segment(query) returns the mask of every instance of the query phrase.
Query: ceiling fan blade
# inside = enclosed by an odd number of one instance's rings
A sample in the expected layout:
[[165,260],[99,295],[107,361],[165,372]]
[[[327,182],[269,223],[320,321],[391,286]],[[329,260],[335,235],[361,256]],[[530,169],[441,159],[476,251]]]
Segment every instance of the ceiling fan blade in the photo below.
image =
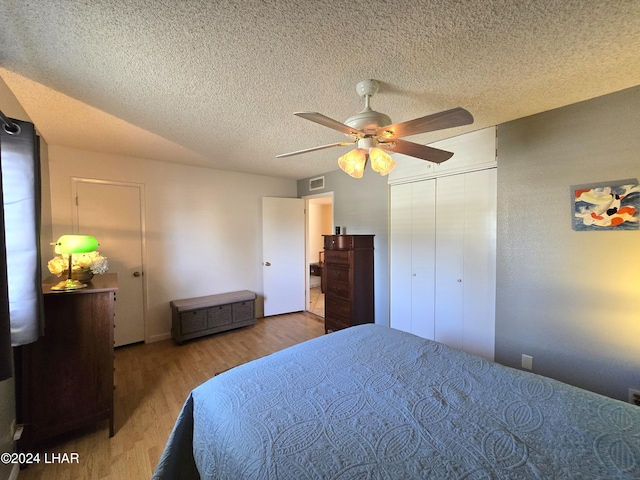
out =
[[298,116],[335,130],[350,136],[360,138],[365,135],[358,130],[354,129],[343,123],[337,121],[319,113],[315,112],[295,112],[294,114]]
[[453,156],[453,153],[435,148],[395,138],[388,141],[379,141],[378,145],[384,149],[394,152],[414,157],[435,163],[441,163],[447,160]]
[[296,151],[283,154],[276,155],[276,158],[282,158],[296,155],[315,151],[338,146],[344,146],[353,145],[357,142],[355,141],[351,142],[341,142],[314,147]]
[[397,138],[449,128],[470,124],[474,121],[472,114],[461,107],[457,107],[452,109],[422,117],[408,121],[378,128],[377,133],[378,136],[390,138]]

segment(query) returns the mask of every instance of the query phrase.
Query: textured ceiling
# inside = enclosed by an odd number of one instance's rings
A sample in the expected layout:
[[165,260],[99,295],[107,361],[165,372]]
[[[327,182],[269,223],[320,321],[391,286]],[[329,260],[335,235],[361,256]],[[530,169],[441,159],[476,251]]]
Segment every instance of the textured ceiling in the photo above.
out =
[[349,0],[178,0],[46,0],[0,0],[0,75],[15,94],[48,143],[154,159],[298,179],[335,169],[337,157],[349,150],[344,146],[277,160],[275,154],[341,141],[345,135],[292,115],[296,111],[318,111],[341,122],[364,108],[354,86],[363,79],[374,78],[382,84],[371,106],[400,122],[460,105],[475,116],[474,125],[409,138],[421,144],[540,112],[640,84],[640,1],[636,0]]

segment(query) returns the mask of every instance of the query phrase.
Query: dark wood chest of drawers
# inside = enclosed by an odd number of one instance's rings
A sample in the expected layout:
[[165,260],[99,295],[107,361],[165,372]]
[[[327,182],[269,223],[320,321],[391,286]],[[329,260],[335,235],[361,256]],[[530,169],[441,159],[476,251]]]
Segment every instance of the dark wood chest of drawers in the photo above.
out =
[[356,325],[374,322],[374,256],[373,235],[324,235],[324,241],[325,255],[324,259],[325,293],[325,332],[334,331]]
[[70,292],[53,291],[49,288],[61,279],[54,277],[47,279],[43,285],[45,322],[44,334],[36,342],[15,348],[17,422],[24,425],[24,431],[18,446],[23,451],[30,451],[35,444],[75,429],[105,420],[109,420],[109,435],[114,436],[113,392],[114,386],[114,347],[113,343],[114,315],[114,304],[117,287],[117,274],[95,275],[87,288]]

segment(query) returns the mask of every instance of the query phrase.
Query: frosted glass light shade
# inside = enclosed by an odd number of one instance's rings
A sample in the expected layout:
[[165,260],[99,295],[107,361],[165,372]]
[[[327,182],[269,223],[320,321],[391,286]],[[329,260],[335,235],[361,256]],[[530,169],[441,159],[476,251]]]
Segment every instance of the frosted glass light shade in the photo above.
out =
[[396,165],[396,162],[392,158],[392,157],[379,147],[372,147],[369,152],[369,157],[371,161],[371,168],[382,176],[386,175],[391,172]]
[[346,173],[355,178],[362,178],[367,159],[367,150],[358,148],[351,151],[338,159],[339,167]]

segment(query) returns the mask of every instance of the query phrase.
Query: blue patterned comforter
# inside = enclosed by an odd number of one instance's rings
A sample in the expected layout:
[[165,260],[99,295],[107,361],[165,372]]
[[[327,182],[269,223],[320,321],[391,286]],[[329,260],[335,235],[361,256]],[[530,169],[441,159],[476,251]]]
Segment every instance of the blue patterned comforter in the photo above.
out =
[[215,377],[193,390],[186,402],[154,474],[154,479],[194,478],[236,480],[247,479],[500,479],[640,479],[640,408],[537,375],[508,368],[422,338],[378,325],[361,325],[320,337],[233,369]]

